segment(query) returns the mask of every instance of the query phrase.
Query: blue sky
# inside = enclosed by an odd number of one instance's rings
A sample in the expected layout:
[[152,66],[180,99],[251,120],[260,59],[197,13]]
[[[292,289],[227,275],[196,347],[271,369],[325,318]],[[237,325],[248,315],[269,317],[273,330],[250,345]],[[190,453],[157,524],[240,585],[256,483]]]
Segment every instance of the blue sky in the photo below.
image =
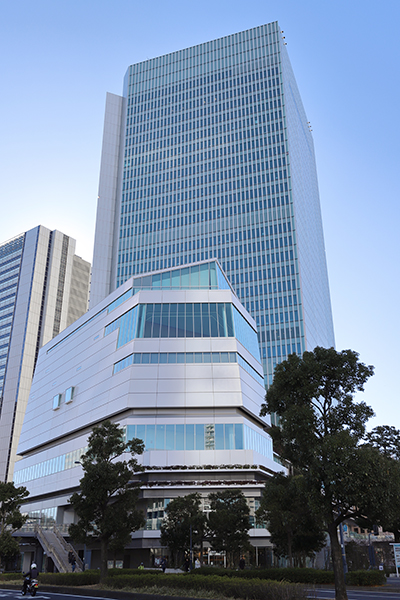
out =
[[200,3],[175,0],[30,0],[1,0],[0,9],[1,94],[0,99],[0,204],[0,242],[39,224],[65,232],[77,239],[77,253],[91,261],[93,242],[105,96],[107,91],[120,94],[127,65],[278,19],[285,33],[288,50],[315,142],[337,349],[351,348],[359,352],[362,361],[375,366],[375,375],[367,384],[363,399],[374,408],[377,416],[370,425],[387,424],[400,428],[400,407],[398,387],[398,345],[400,330],[395,308],[400,299],[398,256],[399,188],[399,94],[400,90],[398,28],[400,8],[399,0],[262,0],[204,0]]

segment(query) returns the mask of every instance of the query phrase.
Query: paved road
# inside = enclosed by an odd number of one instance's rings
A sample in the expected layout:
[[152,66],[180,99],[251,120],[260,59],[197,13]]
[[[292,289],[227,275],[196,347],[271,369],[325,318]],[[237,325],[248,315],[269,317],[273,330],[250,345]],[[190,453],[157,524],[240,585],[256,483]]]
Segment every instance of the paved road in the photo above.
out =
[[[386,588],[386,590],[347,590],[349,600],[400,600],[400,591],[393,591]],[[55,592],[40,591],[40,588],[34,600],[71,600],[75,598],[81,600],[88,600],[88,594],[71,593],[71,594]],[[310,592],[309,598],[314,600],[335,600],[335,596],[334,589],[316,589]],[[110,596],[116,598],[125,599],[131,597],[131,594],[121,592],[112,594],[105,593],[103,597],[101,590],[91,590],[89,597],[96,597],[97,600],[109,600]],[[0,589],[0,600],[22,600],[20,589]],[[156,596],[145,594],[135,594],[135,600],[147,600],[151,599],[156,600],[177,600],[178,597]],[[28,600],[32,597],[28,594],[25,598]]]

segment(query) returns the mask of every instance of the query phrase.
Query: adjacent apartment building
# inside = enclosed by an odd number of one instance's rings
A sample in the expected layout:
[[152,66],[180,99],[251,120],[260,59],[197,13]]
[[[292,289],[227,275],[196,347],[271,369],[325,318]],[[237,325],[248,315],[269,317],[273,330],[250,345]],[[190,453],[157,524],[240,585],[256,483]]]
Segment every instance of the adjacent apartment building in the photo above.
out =
[[334,346],[334,337],[313,140],[279,25],[275,22],[129,66],[125,77],[122,96],[107,94],[90,305],[94,305],[132,276],[217,257],[239,299],[256,321],[266,387],[271,382],[275,365],[293,352],[300,354],[317,346]]
[[0,245],[0,481],[12,480],[17,447],[39,350],[41,346],[50,340],[88,310],[90,264],[75,255],[75,240],[58,231],[50,231],[41,225]]

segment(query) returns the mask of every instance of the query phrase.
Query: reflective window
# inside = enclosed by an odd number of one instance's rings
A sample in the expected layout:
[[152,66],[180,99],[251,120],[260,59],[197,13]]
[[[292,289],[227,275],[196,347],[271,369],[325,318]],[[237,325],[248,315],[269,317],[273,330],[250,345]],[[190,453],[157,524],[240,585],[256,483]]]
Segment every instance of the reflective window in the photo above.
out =
[[75,392],[75,387],[69,387],[65,392],[65,402],[66,404],[72,402]]
[[134,364],[209,364],[214,363],[218,364],[229,363],[234,363],[238,362],[241,366],[245,366],[246,370],[254,377],[258,379],[262,384],[262,378],[242,357],[234,352],[213,352],[179,353],[172,352],[168,353],[135,353],[128,356],[114,364],[113,374],[115,374]]
[[[256,430],[243,423],[209,423],[207,424],[143,424],[127,425],[126,430],[126,441],[137,437],[145,442],[145,451],[152,450],[222,450],[226,449],[237,450],[252,450],[273,461],[272,441],[268,434],[260,430]],[[86,446],[19,470],[17,464],[14,476],[14,483],[19,486],[28,481],[46,476],[69,469],[78,467],[77,462],[87,450]]]
[[232,289],[226,278],[222,272],[219,266],[215,261],[212,261],[178,269],[174,269],[149,275],[133,278],[133,290],[128,291],[109,306],[108,311],[109,312],[118,306],[133,294],[144,289]]
[[61,406],[62,394],[56,394],[53,398],[53,410],[55,410],[59,408]]

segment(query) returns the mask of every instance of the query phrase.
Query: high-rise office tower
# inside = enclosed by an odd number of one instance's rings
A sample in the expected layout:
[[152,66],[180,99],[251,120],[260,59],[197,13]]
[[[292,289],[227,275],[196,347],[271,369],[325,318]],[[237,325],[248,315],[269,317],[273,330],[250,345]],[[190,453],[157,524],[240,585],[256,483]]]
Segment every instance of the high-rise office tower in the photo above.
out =
[[88,310],[90,264],[74,254],[75,250],[75,240],[58,231],[50,231],[41,225],[0,245],[0,481],[12,480],[17,447],[39,349]]
[[269,24],[130,66],[125,77],[122,96],[107,94],[91,293],[91,307],[132,276],[216,257],[244,305],[257,322],[266,386],[271,382],[275,365],[293,352],[301,353],[318,345],[328,347],[334,345],[333,329],[313,141],[278,22]]

